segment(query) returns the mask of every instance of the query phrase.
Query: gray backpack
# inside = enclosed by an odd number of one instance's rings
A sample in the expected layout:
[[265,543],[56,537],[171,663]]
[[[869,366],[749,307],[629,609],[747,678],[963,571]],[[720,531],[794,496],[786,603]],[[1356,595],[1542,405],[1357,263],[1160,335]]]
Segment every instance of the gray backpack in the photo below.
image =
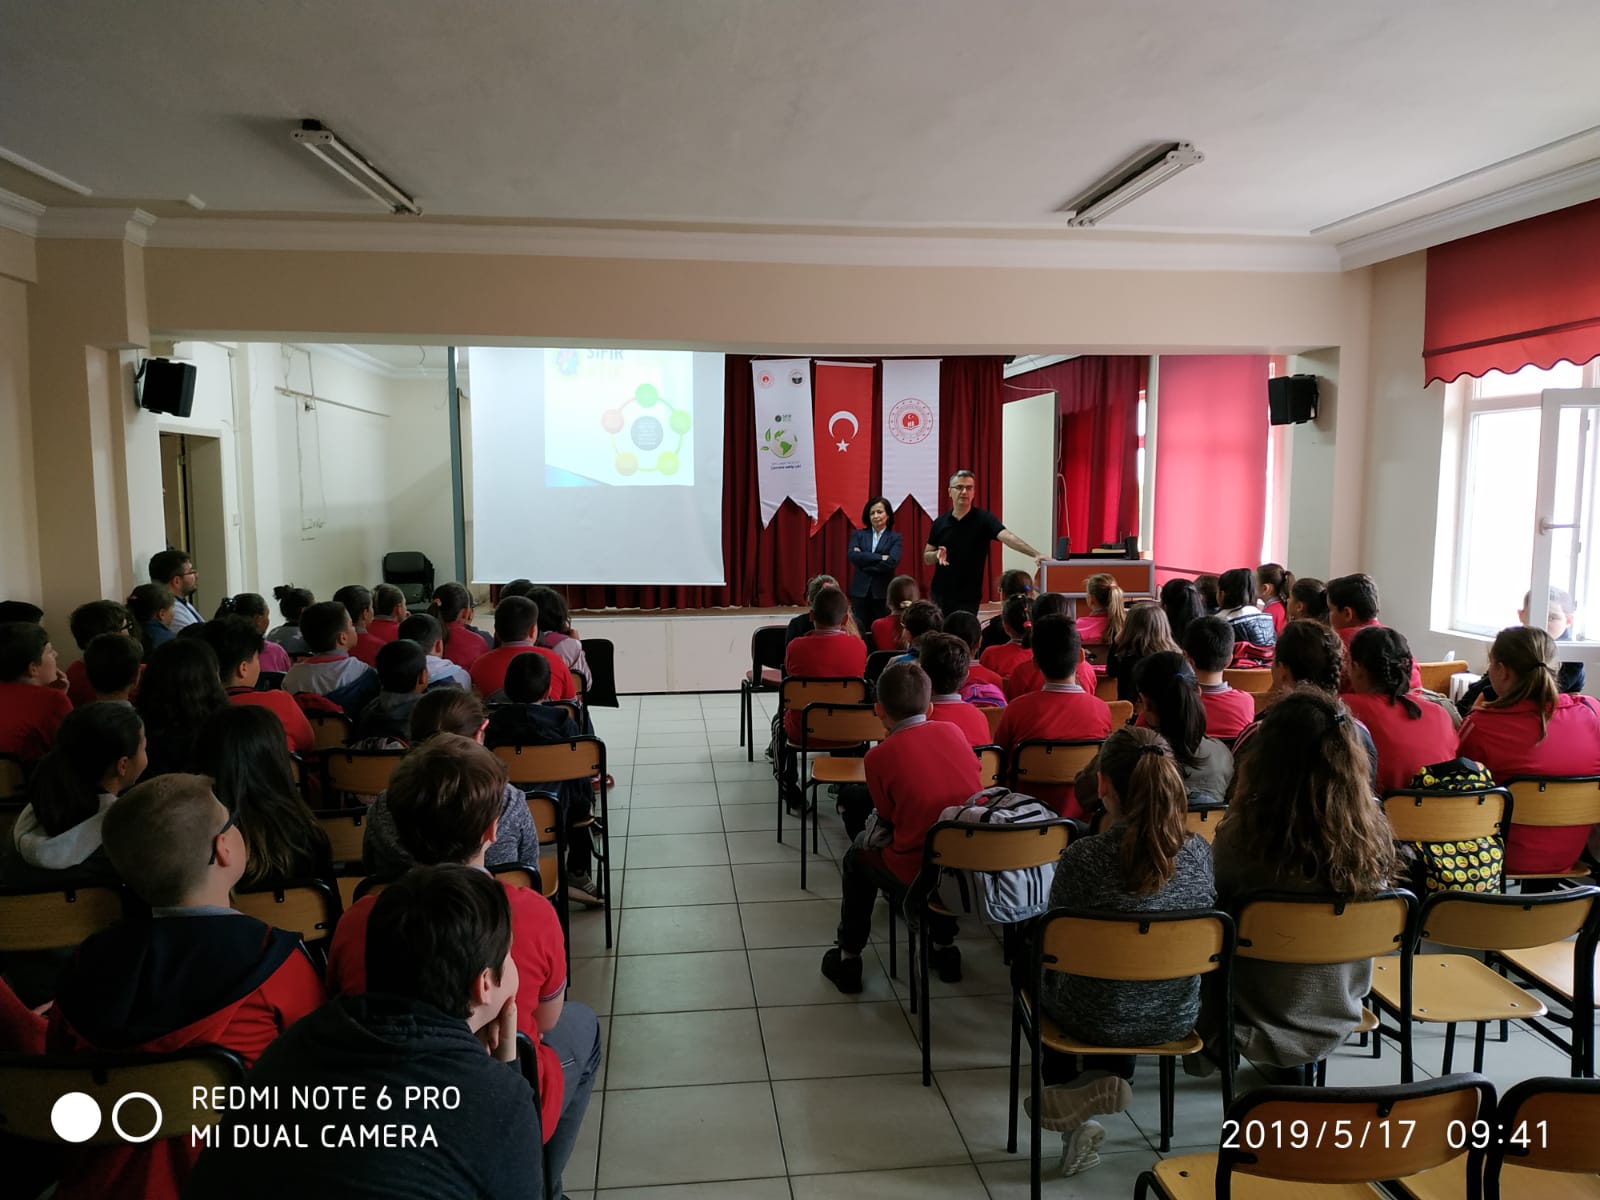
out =
[[[1036,917],[1047,911],[1056,865],[1052,862],[1041,866],[996,872],[966,872],[975,883],[980,916],[986,924],[1009,925]],[[976,825],[1004,825],[1057,820],[1059,815],[1035,798],[996,785],[974,794],[965,804],[944,809],[939,820]]]

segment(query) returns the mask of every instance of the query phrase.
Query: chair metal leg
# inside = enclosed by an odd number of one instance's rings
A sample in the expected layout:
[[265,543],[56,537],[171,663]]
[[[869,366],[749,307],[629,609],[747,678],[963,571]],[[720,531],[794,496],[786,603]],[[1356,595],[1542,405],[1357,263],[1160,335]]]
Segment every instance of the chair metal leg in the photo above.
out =
[[1483,1069],[1486,1036],[1487,1032],[1487,1023],[1479,1021],[1476,1025],[1473,1068],[1474,1072],[1482,1073]]
[[743,743],[747,750],[747,761],[753,762],[754,748],[753,705],[753,693],[751,689],[745,687],[742,691],[742,715],[743,726],[747,731],[747,740]]
[[1014,1154],[1017,1149],[1017,1115],[1021,1033],[1020,1000],[1013,994],[1011,1006],[1008,1129],[1007,1152]]
[[1041,1159],[1041,1116],[1042,1072],[1039,1019],[1036,1012],[1029,1028],[1031,1085],[1030,1142],[1030,1200],[1041,1200],[1042,1184]]
[[1443,1075],[1452,1073],[1454,1047],[1456,1029],[1455,1022],[1447,1024],[1447,1029],[1443,1062]]
[[[897,971],[897,932],[896,928],[897,920],[892,902],[889,906],[889,975],[892,980],[898,978]],[[913,1003],[912,1011],[915,1012],[915,999],[913,991],[912,999]]]
[[931,1061],[931,1001],[929,964],[931,941],[928,931],[927,913],[924,913],[917,935],[918,961],[917,975],[921,1006],[921,1039],[923,1086],[928,1087],[932,1086]]
[[[602,892],[602,904],[606,949],[613,947],[613,916],[612,887],[609,840],[599,855]],[[602,774],[600,792],[600,823],[604,838],[609,839],[608,790],[606,780]]]
[[1326,1087],[1327,1064],[1327,1060],[1323,1059],[1317,1063],[1315,1086],[1320,1087]]
[[[740,688],[739,733],[739,745],[742,747],[746,746],[746,712],[745,705],[748,695],[748,690],[742,681]],[[753,747],[751,753],[753,754]]]
[[1176,1073],[1176,1057],[1168,1055],[1160,1058],[1160,1152],[1165,1153],[1169,1151],[1174,1123]]

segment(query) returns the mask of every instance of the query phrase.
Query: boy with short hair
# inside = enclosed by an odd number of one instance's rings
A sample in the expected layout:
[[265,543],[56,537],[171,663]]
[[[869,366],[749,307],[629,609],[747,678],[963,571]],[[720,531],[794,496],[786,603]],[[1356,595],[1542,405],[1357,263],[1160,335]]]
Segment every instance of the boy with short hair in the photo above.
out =
[[[251,1072],[250,1084],[286,1098],[295,1089],[363,1087],[367,1096],[455,1095],[459,1102],[408,1113],[395,1104],[390,1119],[430,1131],[433,1144],[366,1147],[325,1139],[323,1127],[362,1125],[362,1114],[279,1105],[271,1114],[229,1113],[196,1167],[185,1195],[193,1200],[279,1200],[286,1196],[328,1196],[380,1200],[398,1196],[470,1196],[501,1200],[542,1195],[541,1141],[533,1093],[516,1066],[518,968],[512,953],[512,920],[505,890],[480,871],[454,865],[414,868],[377,896],[367,928],[368,994],[336,998],[294,1026],[268,1049]],[[298,1148],[235,1148],[233,1124],[249,1125],[262,1116],[295,1129]]]
[[931,720],[948,722],[957,726],[973,747],[988,745],[993,741],[986,715],[981,709],[964,701],[958,692],[968,676],[971,649],[959,638],[946,633],[930,633],[924,636],[918,661],[930,680],[933,693],[931,707],[928,714]]
[[369,624],[374,618],[374,603],[371,591],[358,583],[339,588],[331,598],[346,608],[357,636],[356,644],[351,648],[351,656],[375,668],[376,653],[384,643],[370,634],[368,630]]
[[[69,625],[74,640],[80,652],[86,654],[90,642],[98,636],[108,633],[126,634],[137,638],[136,624],[130,611],[122,603],[106,600],[96,600],[81,605],[72,611]],[[68,696],[75,708],[93,702],[96,698],[89,684],[84,663],[81,658],[67,666]]]
[[980,664],[978,659],[985,634],[977,616],[964,610],[946,615],[943,632],[960,638],[969,648],[969,661],[967,682],[977,684],[988,684],[1003,692],[1004,684],[1003,677]]
[[907,651],[892,661],[905,662],[917,661],[921,645],[926,636],[943,630],[944,615],[937,605],[927,600],[915,601],[905,609],[901,618],[901,625],[907,640]]
[[534,640],[537,636],[538,608],[534,601],[524,595],[503,598],[494,610],[495,634],[500,646],[477,657],[469,668],[472,685],[485,700],[492,700],[503,688],[507,667],[519,655],[530,652],[543,656],[550,662],[551,676],[549,699],[561,700],[576,698],[577,691],[565,661],[554,651],[538,645]]
[[428,686],[451,685],[466,689],[472,687],[469,672],[443,656],[445,640],[442,626],[436,618],[427,614],[416,614],[403,619],[398,626],[398,638],[416,643],[424,650],[428,676]]
[[1191,621],[1184,632],[1183,649],[1194,671],[1206,717],[1206,732],[1208,736],[1224,739],[1234,739],[1255,717],[1255,703],[1251,694],[1232,688],[1225,680],[1224,672],[1232,658],[1235,644],[1235,635],[1231,624],[1221,617],[1209,616]]
[[427,656],[421,646],[404,639],[398,639],[381,646],[375,658],[380,687],[379,695],[366,707],[355,726],[355,739],[382,738],[407,739],[411,714],[418,700],[427,689]]
[[254,620],[239,616],[227,616],[204,623],[197,634],[210,645],[218,661],[219,675],[231,704],[266,708],[279,718],[285,732],[287,748],[292,753],[308,753],[315,749],[315,735],[307,717],[289,692],[275,689],[263,691],[257,688],[260,675],[260,653],[265,641]]
[[[835,947],[824,954],[821,972],[844,994],[858,994],[863,987],[861,954],[869,938],[874,906],[880,891],[888,891],[891,904],[899,910],[920,867],[926,835],[945,807],[963,804],[981,789],[979,762],[961,731],[949,723],[927,719],[933,691],[928,675],[916,663],[896,663],[886,668],[879,680],[875,710],[888,728],[888,737],[868,751],[864,762],[867,784],[880,824],[891,828],[888,844],[868,846],[866,836],[858,837],[844,857],[841,908]],[[961,954],[954,944],[955,918],[929,916],[932,949],[928,963],[946,983],[961,980]]]
[[[811,608],[813,630],[788,643],[785,653],[784,674],[786,678],[841,678],[864,677],[868,647],[861,638],[850,635],[844,627],[849,614],[849,600],[838,587],[824,587],[818,591]],[[798,781],[798,755],[795,748],[802,736],[802,712],[795,710],[783,714],[782,727],[787,744],[783,747],[778,767],[787,806],[792,813],[802,811],[804,800]]]
[[56,686],[60,674],[55,650],[45,629],[34,623],[17,621],[0,623],[0,753],[11,755],[30,767],[45,755],[54,739],[57,728],[73,706],[65,691]]
[[334,600],[311,605],[301,616],[300,630],[312,655],[293,666],[285,677],[282,690],[291,695],[307,691],[325,697],[354,720],[379,691],[379,681],[375,669],[349,655],[357,640],[355,628],[344,605]]
[[[244,874],[247,846],[229,811],[216,799],[206,776],[171,773],[131,788],[106,810],[102,826],[103,846],[117,873],[149,908],[149,915],[126,919],[84,941],[61,977],[46,1037],[53,1053],[95,1050],[162,1052],[209,1044],[233,1050],[249,1065],[288,1027],[324,1002],[324,987],[298,936],[239,913],[230,906],[230,894]],[[183,1137],[148,1144],[79,1148],[66,1158],[60,1195],[177,1196],[200,1148]]]
[[85,649],[81,662],[90,702],[113,702],[128,703],[143,669],[143,652],[141,644],[127,633],[113,632],[100,634],[90,640]]
[[[1033,621],[1031,633],[1032,661],[1045,680],[1042,690],[1019,695],[1009,702],[993,739],[1010,753],[1029,740],[1101,740],[1111,733],[1113,723],[1108,705],[1076,683],[1076,673],[1084,655],[1074,619],[1052,614]],[[1072,785],[1049,784],[1030,787],[1038,799],[1065,817],[1082,817]]]
[[[1329,608],[1329,623],[1339,635],[1347,650],[1354,637],[1365,628],[1379,627],[1379,592],[1375,581],[1366,573],[1356,573],[1331,579],[1326,586],[1326,595]],[[1409,686],[1413,691],[1422,689],[1420,670],[1414,659]],[[1346,666],[1341,677],[1341,691],[1351,690],[1346,653]]]
[[[518,974],[516,1027],[536,1043],[543,1129],[554,1176],[553,1195],[561,1195],[561,1172],[575,1144],[601,1055],[598,1019],[586,1005],[565,1003],[566,977],[565,948],[560,922],[550,902],[534,890],[503,884],[511,912],[511,956]],[[439,733],[402,759],[390,781],[386,799],[399,841],[417,865],[458,864],[482,870],[485,851],[495,840],[506,779],[506,765],[476,742],[455,734]],[[368,926],[375,900],[370,896],[356,902],[342,915],[329,952],[328,980],[331,990],[351,996],[368,991]]]

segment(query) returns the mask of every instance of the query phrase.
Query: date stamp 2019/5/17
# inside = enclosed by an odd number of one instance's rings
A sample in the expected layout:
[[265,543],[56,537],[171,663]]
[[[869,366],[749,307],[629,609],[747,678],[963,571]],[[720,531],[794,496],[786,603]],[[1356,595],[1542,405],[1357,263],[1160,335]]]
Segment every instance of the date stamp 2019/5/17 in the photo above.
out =
[[1322,1120],[1240,1120],[1228,1119],[1222,1123],[1221,1148],[1251,1151],[1267,1149],[1284,1150],[1331,1149],[1335,1150],[1388,1149],[1404,1149],[1409,1146],[1418,1124],[1415,1120],[1397,1119],[1375,1119],[1363,1117]]

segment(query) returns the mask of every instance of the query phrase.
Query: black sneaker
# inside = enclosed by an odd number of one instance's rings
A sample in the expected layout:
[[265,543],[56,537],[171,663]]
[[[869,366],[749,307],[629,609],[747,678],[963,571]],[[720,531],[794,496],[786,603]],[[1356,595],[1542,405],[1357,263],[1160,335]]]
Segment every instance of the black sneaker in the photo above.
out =
[[863,970],[861,957],[845,958],[837,946],[826,951],[821,964],[821,972],[842,994],[859,994],[863,989]]
[[805,791],[797,786],[785,786],[785,805],[788,815],[799,815],[803,812],[807,817],[814,811],[815,805],[814,797],[808,797]]
[[947,984],[959,983],[962,979],[961,956],[959,948],[954,945],[940,947],[933,947],[930,952],[929,965],[941,981]]

